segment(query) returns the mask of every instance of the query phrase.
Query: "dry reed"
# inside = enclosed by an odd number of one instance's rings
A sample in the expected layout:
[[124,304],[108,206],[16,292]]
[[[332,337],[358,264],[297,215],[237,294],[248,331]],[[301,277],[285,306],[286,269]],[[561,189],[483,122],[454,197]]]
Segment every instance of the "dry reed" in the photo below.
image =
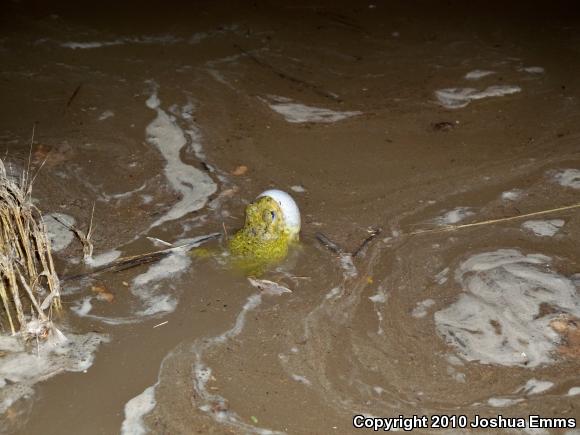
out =
[[488,225],[521,219],[531,217],[571,210],[573,209],[580,208],[580,203],[544,210],[513,216],[509,217],[494,219],[471,223],[456,225],[447,225],[437,228],[425,229],[419,230],[409,233],[409,235],[417,235],[429,233],[436,233],[454,231],[465,228],[469,228]]
[[53,310],[61,308],[60,293],[60,282],[54,267],[50,244],[40,210],[32,203],[31,196],[32,180],[29,179],[29,169],[17,181],[7,174],[4,164],[0,158],[0,331],[23,334],[25,338],[46,337],[50,330]]

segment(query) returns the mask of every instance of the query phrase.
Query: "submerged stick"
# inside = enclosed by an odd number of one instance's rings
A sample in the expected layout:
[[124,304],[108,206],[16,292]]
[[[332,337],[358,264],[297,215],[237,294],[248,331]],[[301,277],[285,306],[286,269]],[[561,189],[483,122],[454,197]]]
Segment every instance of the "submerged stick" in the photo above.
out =
[[382,228],[376,228],[372,230],[371,230],[369,236],[363,240],[363,241],[356,250],[352,253],[352,257],[355,258],[363,251],[370,242],[382,232]]
[[439,228],[420,230],[412,232],[408,235],[416,235],[430,233],[435,233],[453,231],[460,229],[479,226],[487,225],[530,217],[542,215],[556,212],[580,208],[580,203],[547,210],[528,213],[526,214],[503,218],[495,219],[472,223],[459,225],[449,225]]
[[83,278],[99,274],[106,271],[117,272],[158,261],[173,253],[181,250],[186,252],[197,247],[206,242],[221,237],[221,233],[214,233],[209,235],[199,237],[192,241],[179,246],[172,247],[152,252],[134,255],[120,258],[110,263],[97,268],[89,272],[75,275],[70,275],[65,277],[60,281],[69,281]]
[[366,247],[370,242],[382,232],[382,229],[378,228],[374,228],[370,233],[360,244],[356,250],[351,253],[347,252],[341,247],[324,234],[318,231],[315,235],[317,240],[327,249],[332,252],[336,254],[347,254],[354,258],[356,258]]
[[321,243],[323,247],[336,254],[340,254],[343,253],[343,249],[341,247],[331,240],[324,234],[318,231],[315,235],[317,240]]
[[88,229],[86,234],[76,226],[70,225],[61,219],[57,216],[54,216],[54,219],[67,228],[75,235],[82,245],[83,249],[83,256],[85,260],[92,258],[94,247],[91,239],[93,228],[93,222],[95,206],[95,203],[93,203],[92,213]]

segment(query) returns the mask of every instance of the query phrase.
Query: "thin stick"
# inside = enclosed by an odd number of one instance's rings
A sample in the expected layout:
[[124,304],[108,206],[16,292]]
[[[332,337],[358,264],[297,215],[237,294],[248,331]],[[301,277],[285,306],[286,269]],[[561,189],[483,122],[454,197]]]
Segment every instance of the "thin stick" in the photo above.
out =
[[186,251],[193,249],[206,242],[220,237],[221,233],[214,233],[206,236],[202,236],[191,242],[183,245],[173,247],[152,252],[125,257],[120,258],[110,263],[94,269],[92,271],[80,274],[67,276],[61,279],[62,282],[66,281],[75,280],[98,274],[106,271],[117,272],[125,270],[142,265],[152,263],[158,261],[179,250]]
[[227,242],[229,238],[228,235],[227,229],[225,225],[225,223],[226,222],[222,221],[222,225],[224,233],[224,238],[226,242]]
[[363,241],[357,249],[352,253],[352,257],[355,258],[363,251],[370,242],[382,232],[382,229],[378,228],[374,228],[371,232],[369,236],[363,240]]
[[73,101],[75,99],[79,92],[82,86],[82,83],[80,83],[75,89],[72,94],[68,100],[66,105],[65,110],[65,112],[67,108],[69,108]]
[[315,235],[317,240],[327,249],[332,252],[336,254],[340,254],[344,252],[344,250],[337,244],[328,238],[327,236],[320,232],[317,232]]
[[32,152],[34,140],[35,132],[35,127],[36,123],[33,123],[32,136],[31,134],[30,147],[29,152],[28,161],[25,179],[22,185],[26,187],[27,185],[30,172],[32,157]]
[[415,235],[429,233],[435,233],[452,231],[465,228],[480,226],[515,220],[529,217],[542,215],[556,212],[580,208],[580,203],[547,210],[546,210],[529,213],[521,215],[503,218],[489,220],[467,224],[459,225],[449,225],[439,228],[415,231],[410,233],[410,235]]

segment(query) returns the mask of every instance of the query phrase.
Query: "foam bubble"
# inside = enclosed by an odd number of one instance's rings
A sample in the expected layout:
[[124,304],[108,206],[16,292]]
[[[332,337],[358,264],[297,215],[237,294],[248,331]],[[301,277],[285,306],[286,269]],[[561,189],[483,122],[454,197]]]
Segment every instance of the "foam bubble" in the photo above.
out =
[[91,49],[112,46],[124,44],[124,40],[118,39],[120,40],[106,41],[102,41],[80,42],[66,42],[61,44],[60,43],[61,47],[72,49],[74,50],[79,49]]
[[151,412],[154,408],[156,404],[155,395],[155,386],[150,386],[143,391],[142,393],[128,401],[125,406],[124,411],[125,418],[122,424],[121,431],[121,435],[143,435],[149,432],[143,420],[144,416]]
[[300,375],[294,374],[291,375],[291,376],[294,381],[307,385],[311,385],[311,382],[305,377]]
[[0,352],[5,353],[0,360],[0,414],[4,413],[13,403],[20,399],[32,396],[34,392],[33,388],[36,383],[43,381],[61,372],[80,372],[85,371],[93,364],[95,351],[101,343],[110,341],[106,335],[91,333],[80,335],[69,333],[66,337],[54,330],[53,337],[46,341],[42,341],[30,351],[17,336],[0,336]]
[[516,392],[522,392],[528,395],[532,395],[541,393],[546,391],[553,387],[555,383],[548,381],[543,381],[531,378],[533,379],[528,380],[525,385],[519,388]]
[[188,254],[190,249],[198,246],[218,234],[212,235],[180,240],[175,243],[176,247],[171,249],[164,258],[154,264],[150,265],[146,271],[136,276],[131,283],[130,290],[132,294],[138,301],[131,315],[124,317],[106,317],[90,314],[92,297],[85,298],[79,306],[73,307],[73,311],[78,315],[101,321],[105,323],[117,325],[140,322],[145,318],[173,312],[177,306],[177,297],[173,283],[163,283],[168,279],[177,277],[189,268],[192,260]]
[[543,74],[545,71],[543,67],[535,66],[532,66],[528,67],[524,67],[519,70],[532,74]]
[[[181,218],[187,214],[200,209],[205,206],[209,197],[217,191],[217,186],[208,174],[183,162],[180,155],[182,149],[188,144],[184,132],[170,115],[160,108],[160,101],[157,95],[157,90],[155,89],[145,104],[151,109],[156,111],[157,116],[146,128],[147,141],[156,146],[165,159],[166,163],[164,172],[172,188],[181,195],[181,199],[176,203],[169,210],[153,223],[151,227],[157,226],[165,222]],[[190,135],[193,141],[195,137]]]
[[495,71],[485,70],[481,70],[477,69],[467,73],[464,77],[465,79],[470,80],[478,80],[482,78],[490,75],[495,74]]
[[85,258],[85,263],[95,268],[108,264],[120,257],[121,251],[114,249],[107,251],[95,256]]
[[98,119],[99,121],[103,121],[114,116],[115,114],[114,112],[110,110],[105,110],[107,111],[102,112]]
[[488,400],[488,404],[493,407],[506,407],[511,406],[523,401],[523,399],[519,399],[503,398],[499,397],[497,398],[493,397],[489,399]]
[[519,189],[516,188],[502,193],[500,197],[504,200],[513,201],[517,200],[522,194],[524,192],[520,189]]
[[[74,233],[66,226],[67,224],[69,227],[75,224],[75,219],[71,216],[61,213],[51,213],[43,216],[43,220],[46,227],[48,237],[50,241],[52,251],[59,251],[64,249],[71,243],[74,238]],[[64,222],[66,225],[60,223]]]
[[566,169],[559,172],[554,175],[555,180],[561,185],[566,187],[570,187],[576,189],[580,189],[580,169]]
[[542,237],[550,237],[555,235],[565,223],[564,220],[558,219],[554,219],[552,220],[533,220],[525,221],[521,226],[525,229],[530,231],[536,235]]
[[291,190],[298,193],[302,193],[306,192],[306,190],[303,186],[299,185],[294,185],[290,187]]
[[428,309],[434,305],[435,305],[435,301],[432,299],[427,299],[417,303],[416,307],[412,311],[411,315],[416,318],[421,318],[426,316],[428,312]]
[[454,209],[447,212],[443,215],[435,219],[435,222],[440,225],[449,225],[458,223],[466,218],[475,214],[470,207],[458,207]]
[[481,92],[474,88],[449,88],[438,90],[435,93],[437,99],[443,107],[451,109],[462,108],[468,105],[471,101],[491,97],[498,97],[512,94],[520,92],[521,88],[519,86],[505,85],[494,85],[488,87]]
[[435,280],[439,285],[444,284],[448,279],[449,267],[447,267],[442,270],[436,275],[435,276]]
[[[455,278],[463,289],[456,302],[434,314],[437,332],[467,360],[509,366],[535,367],[553,362],[552,352],[556,349],[560,336],[550,327],[550,323],[561,311],[580,318],[580,304],[573,281],[561,275],[547,270],[551,258],[538,254],[526,255],[515,249],[501,249],[496,251],[473,255],[462,263],[456,271]],[[540,306],[553,307],[553,312],[540,316]]]
[[271,97],[273,102],[266,102],[271,109],[277,113],[283,116],[286,121],[290,123],[332,123],[363,114],[359,111],[336,111],[328,109],[304,105],[283,97]]

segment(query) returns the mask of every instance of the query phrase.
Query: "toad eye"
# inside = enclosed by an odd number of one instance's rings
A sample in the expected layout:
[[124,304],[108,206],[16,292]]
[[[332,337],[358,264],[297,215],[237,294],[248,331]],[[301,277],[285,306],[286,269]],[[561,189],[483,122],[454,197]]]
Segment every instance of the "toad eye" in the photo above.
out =
[[270,223],[274,222],[276,217],[276,212],[267,210],[263,212],[263,218],[264,222]]

